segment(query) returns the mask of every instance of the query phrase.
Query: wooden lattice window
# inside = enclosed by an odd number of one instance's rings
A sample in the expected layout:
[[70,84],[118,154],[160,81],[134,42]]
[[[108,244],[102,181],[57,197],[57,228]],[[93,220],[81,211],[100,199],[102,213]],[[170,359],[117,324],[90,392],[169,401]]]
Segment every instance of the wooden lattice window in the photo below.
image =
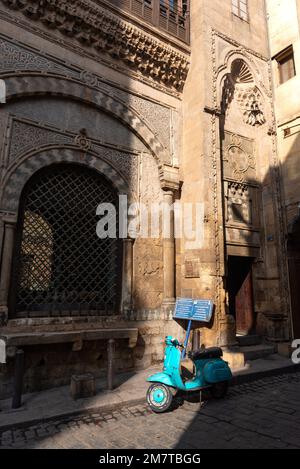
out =
[[164,9],[164,8],[169,10],[171,12],[178,14],[183,17],[187,14],[188,8],[188,1],[186,0],[160,0],[161,11],[165,10]]
[[232,10],[233,14],[241,18],[242,20],[247,21],[249,20],[248,4],[248,0],[232,0]]
[[275,57],[276,60],[278,64],[279,76],[279,83],[282,84],[286,82],[292,78],[296,75],[295,63],[294,58],[294,53],[293,48],[294,47],[290,46]]

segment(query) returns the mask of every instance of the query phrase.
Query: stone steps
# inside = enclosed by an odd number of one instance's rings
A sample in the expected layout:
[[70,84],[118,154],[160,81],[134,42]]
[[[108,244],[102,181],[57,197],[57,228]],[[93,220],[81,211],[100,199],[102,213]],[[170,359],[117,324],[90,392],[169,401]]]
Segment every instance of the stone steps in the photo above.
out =
[[[231,369],[237,369],[242,368],[248,364],[252,366],[251,362],[261,359],[265,359],[274,354],[277,353],[277,348],[275,345],[260,343],[257,344],[257,336],[252,340],[247,341],[248,337],[243,343],[244,345],[239,345],[232,347],[223,350],[224,354],[224,359],[229,362]],[[252,341],[254,345],[245,345],[251,343]]]
[[276,353],[276,346],[267,344],[261,344],[257,345],[243,346],[239,349],[244,355],[245,361],[251,361],[259,359],[264,358],[275,353]]
[[262,344],[261,343],[261,337],[257,335],[248,335],[244,336],[237,336],[237,340],[240,347],[249,346],[253,346]]

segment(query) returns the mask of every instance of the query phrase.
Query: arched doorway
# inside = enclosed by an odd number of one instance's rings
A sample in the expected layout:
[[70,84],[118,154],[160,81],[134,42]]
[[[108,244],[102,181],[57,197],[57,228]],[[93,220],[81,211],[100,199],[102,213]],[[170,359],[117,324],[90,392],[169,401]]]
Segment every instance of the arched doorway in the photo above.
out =
[[14,259],[12,285],[10,297],[10,315],[19,317],[30,316],[40,317],[47,316],[68,316],[79,315],[114,314],[118,311],[120,299],[121,265],[121,244],[118,239],[99,239],[96,234],[97,217],[96,210],[99,203],[112,203],[118,210],[118,195],[110,182],[95,170],[77,164],[55,164],[37,171],[27,183],[22,193],[20,206]]

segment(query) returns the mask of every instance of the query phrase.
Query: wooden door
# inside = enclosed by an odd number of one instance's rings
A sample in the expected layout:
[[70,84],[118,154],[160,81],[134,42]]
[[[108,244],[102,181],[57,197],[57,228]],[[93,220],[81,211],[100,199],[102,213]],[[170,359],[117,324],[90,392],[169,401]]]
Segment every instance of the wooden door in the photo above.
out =
[[294,258],[289,260],[289,273],[290,279],[291,301],[292,311],[293,333],[293,339],[300,339],[300,258]]
[[243,283],[239,291],[236,296],[235,302],[236,312],[236,324],[237,334],[246,335],[250,334],[253,330],[254,326],[254,314],[253,295],[252,272],[250,271]]

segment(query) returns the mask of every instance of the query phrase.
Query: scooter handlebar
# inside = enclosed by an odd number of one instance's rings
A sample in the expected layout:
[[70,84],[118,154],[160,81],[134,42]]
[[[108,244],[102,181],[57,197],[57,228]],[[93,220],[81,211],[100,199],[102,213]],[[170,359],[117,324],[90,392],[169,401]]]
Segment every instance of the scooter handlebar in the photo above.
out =
[[173,345],[174,345],[184,349],[185,348],[184,344],[180,343],[177,339],[175,339],[172,341]]

